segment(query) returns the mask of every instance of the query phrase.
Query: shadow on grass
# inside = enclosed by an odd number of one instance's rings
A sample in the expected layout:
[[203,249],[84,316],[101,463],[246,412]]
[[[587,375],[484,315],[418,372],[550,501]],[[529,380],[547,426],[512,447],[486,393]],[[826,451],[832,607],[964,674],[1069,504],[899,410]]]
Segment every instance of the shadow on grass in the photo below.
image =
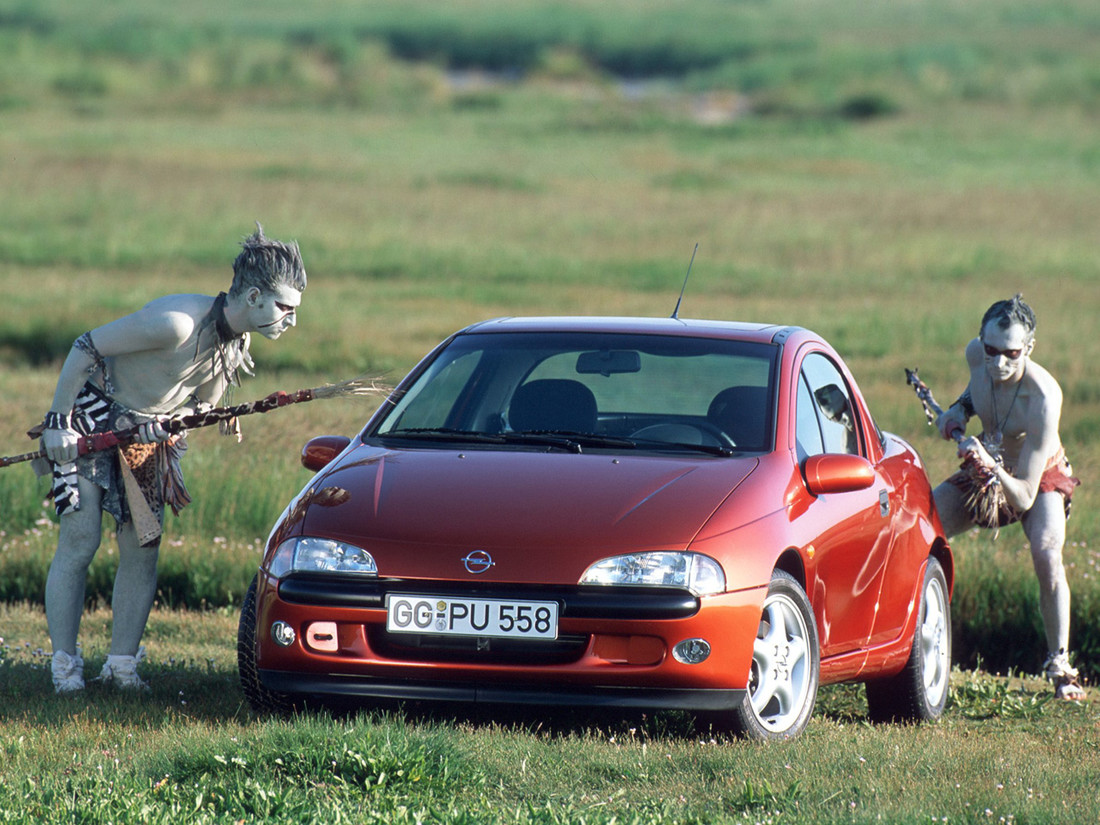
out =
[[[428,724],[485,729],[504,729],[553,738],[566,738],[596,734],[618,739],[672,739],[695,740],[701,736],[729,738],[730,734],[719,731],[690,712],[678,710],[644,710],[611,706],[601,707],[554,707],[514,704],[466,705],[448,702],[416,702],[392,700],[361,702],[340,700],[306,704],[305,711],[327,713],[340,718],[350,719],[364,712],[377,712],[411,724]],[[867,720],[867,704],[863,684],[845,684],[821,688],[814,716],[842,723],[860,722]]]
[[[246,725],[260,723],[271,717],[253,712],[241,691],[236,669],[215,665],[214,661],[145,663],[140,671],[150,686],[147,691],[121,691],[96,679],[104,657],[89,657],[85,664],[86,689],[72,694],[58,695],[53,692],[49,654],[39,650],[19,650],[14,657],[0,661],[0,722],[20,721],[26,724],[54,725],[79,713],[86,719],[158,728],[179,723],[182,718],[217,725],[229,722]],[[380,714],[406,723],[482,729],[499,728],[558,738],[597,734],[609,737],[648,739],[694,739],[700,736],[724,736],[686,711],[603,707],[552,707],[508,704],[470,705],[462,703],[363,699],[347,700],[305,701],[301,712],[349,719],[364,713]],[[866,719],[866,702],[861,685],[843,685],[821,688],[814,716],[845,723]]]

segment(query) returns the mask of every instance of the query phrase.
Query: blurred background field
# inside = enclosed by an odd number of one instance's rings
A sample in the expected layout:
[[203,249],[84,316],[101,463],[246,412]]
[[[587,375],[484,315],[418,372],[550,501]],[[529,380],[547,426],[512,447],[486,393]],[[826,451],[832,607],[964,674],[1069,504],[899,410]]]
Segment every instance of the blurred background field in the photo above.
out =
[[[89,5],[70,0],[0,0],[0,441],[7,455],[32,449],[24,433],[47,410],[59,365],[75,336],[169,291],[215,292],[228,286],[237,245],[259,219],[270,236],[300,241],[310,278],[297,328],[278,342],[256,341],[257,375],[236,393],[236,402],[367,373],[395,381],[447,333],[482,318],[515,314],[671,314],[695,242],[700,246],[680,315],[800,324],[824,333],[848,359],[882,426],[914,441],[937,480],[956,465],[951,447],[933,436],[903,375],[913,365],[945,403],[963,387],[962,349],[989,303],[1021,290],[1040,316],[1036,357],[1061,380],[1066,399],[1061,434],[1083,484],[1076,497],[1065,556],[1074,593],[1074,642],[1090,675],[1100,658],[1097,497],[1100,421],[1097,230],[1100,225],[1100,68],[1094,58],[1100,8],[1086,0],[1018,1],[697,0],[673,4],[644,0],[312,2],[154,4],[133,0]],[[309,475],[297,462],[300,445],[313,434],[356,431],[375,402],[319,402],[244,420],[244,443],[195,432],[187,464],[194,505],[169,523],[162,558],[162,605],[194,607],[236,604],[272,520]],[[1034,581],[1022,533],[1016,528],[959,538],[960,575],[954,608],[962,663],[1035,669],[1042,657]],[[0,471],[0,597],[37,604],[56,536],[42,483],[23,465]],[[94,567],[89,603],[105,602],[114,568],[108,541]]]

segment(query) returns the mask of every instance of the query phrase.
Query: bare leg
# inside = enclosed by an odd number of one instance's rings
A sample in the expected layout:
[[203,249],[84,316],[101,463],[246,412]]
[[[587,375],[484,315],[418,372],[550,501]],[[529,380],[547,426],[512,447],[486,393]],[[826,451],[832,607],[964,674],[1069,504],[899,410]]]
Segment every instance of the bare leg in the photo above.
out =
[[83,477],[78,478],[81,509],[61,516],[58,546],[47,576],[45,602],[48,626],[54,652],[62,651],[75,656],[80,624],[83,612],[88,568],[100,545],[102,529],[101,489]]
[[1068,650],[1070,617],[1070,593],[1062,558],[1065,530],[1064,500],[1058,492],[1041,493],[1032,508],[1023,516],[1022,525],[1030,544],[1033,564],[1040,586],[1040,608],[1045,630],[1048,652],[1055,653]]
[[121,526],[118,535],[120,557],[113,590],[112,603],[113,617],[111,655],[136,656],[156,593],[159,546],[141,548],[132,521]]
[[970,516],[964,504],[963,493],[954,484],[944,481],[933,490],[935,504],[946,534],[948,538],[959,534],[974,526]]

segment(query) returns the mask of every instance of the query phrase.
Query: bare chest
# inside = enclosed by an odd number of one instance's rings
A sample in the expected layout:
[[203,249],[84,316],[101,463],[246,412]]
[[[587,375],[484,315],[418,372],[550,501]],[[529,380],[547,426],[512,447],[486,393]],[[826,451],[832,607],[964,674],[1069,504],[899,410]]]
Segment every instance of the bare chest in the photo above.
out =
[[996,387],[987,381],[972,388],[972,399],[976,413],[981,421],[987,442],[1000,445],[1006,457],[1017,454],[1027,433],[1028,425],[1028,408],[1031,398],[1030,394],[1023,381],[1007,386]]
[[[192,340],[177,348],[169,350],[155,350],[125,354],[108,359],[108,367],[115,389],[115,396],[118,401],[132,409],[161,414],[171,412],[186,402],[201,387],[213,381],[224,381],[225,368],[222,362],[222,353],[205,335],[199,344]],[[229,368],[234,369],[238,364],[230,363]]]

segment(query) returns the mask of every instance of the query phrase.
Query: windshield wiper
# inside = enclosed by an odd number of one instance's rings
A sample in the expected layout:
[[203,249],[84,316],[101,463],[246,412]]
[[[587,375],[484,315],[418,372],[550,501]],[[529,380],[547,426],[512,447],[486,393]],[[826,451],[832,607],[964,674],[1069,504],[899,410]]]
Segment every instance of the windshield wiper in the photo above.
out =
[[383,438],[403,438],[441,442],[459,442],[503,445],[521,443],[560,448],[572,452],[581,452],[581,445],[570,436],[554,433],[513,433],[487,433],[449,428],[408,428],[386,432],[379,436]]
[[492,434],[449,428],[408,428],[404,429],[394,430],[379,434],[379,437],[405,438],[438,441],[464,441],[482,443],[505,443],[502,437],[498,434]]
[[488,433],[450,428],[429,428],[425,427],[394,430],[381,434],[381,438],[402,438],[440,442],[458,442],[502,445],[507,444],[537,445],[557,448],[576,453],[581,453],[583,447],[633,450],[640,448],[698,452],[706,454],[726,457],[734,455],[736,451],[724,446],[637,439],[571,431],[533,431]]
[[534,444],[560,448],[576,453],[582,452],[582,448],[575,433],[563,433],[555,431],[525,431],[523,432],[509,432],[503,433],[498,436],[504,443],[515,444]]
[[657,448],[669,450],[690,451],[726,457],[735,455],[736,451],[728,447],[718,445],[700,444],[640,439],[635,439],[635,446],[643,446],[647,448]]
[[635,449],[637,445],[636,441],[630,438],[572,431],[552,430],[554,431],[534,431],[512,432],[503,434],[505,438],[518,437],[524,439],[532,437],[541,438],[549,437],[554,438],[564,438],[585,447],[627,449]]

